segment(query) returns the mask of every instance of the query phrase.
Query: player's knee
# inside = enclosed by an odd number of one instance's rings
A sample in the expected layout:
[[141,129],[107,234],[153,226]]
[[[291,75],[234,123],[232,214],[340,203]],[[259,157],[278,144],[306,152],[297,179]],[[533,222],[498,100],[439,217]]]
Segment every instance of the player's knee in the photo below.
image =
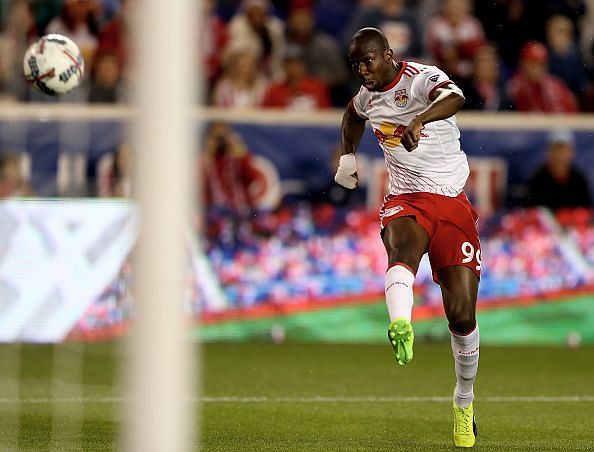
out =
[[475,311],[473,305],[472,300],[459,300],[458,302],[450,305],[447,314],[450,330],[456,333],[463,334],[468,334],[475,328],[476,322]]
[[416,273],[419,264],[420,258],[413,252],[405,248],[399,247],[395,247],[393,248],[388,248],[386,249],[388,257],[388,265],[390,266],[397,263],[404,263],[409,267]]
[[455,320],[456,321],[449,321],[449,329],[453,332],[458,334],[463,335],[471,333],[474,329],[476,325],[476,320],[474,316],[463,317]]

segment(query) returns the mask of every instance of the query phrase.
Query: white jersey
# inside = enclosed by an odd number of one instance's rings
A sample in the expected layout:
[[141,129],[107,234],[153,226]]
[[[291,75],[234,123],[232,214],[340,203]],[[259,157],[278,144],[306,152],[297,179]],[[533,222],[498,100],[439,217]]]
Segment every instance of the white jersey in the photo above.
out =
[[430,97],[437,88],[453,83],[444,72],[436,67],[410,62],[403,62],[401,68],[395,79],[381,91],[370,91],[363,86],[353,99],[353,106],[358,116],[371,122],[374,134],[384,152],[389,178],[389,193],[394,195],[406,193],[426,192],[455,197],[462,191],[469,174],[469,167],[465,153],[461,150],[459,141],[460,133],[456,123],[455,116],[425,124],[421,131],[421,137],[417,148],[409,153],[400,143],[402,134],[408,124],[431,104]]

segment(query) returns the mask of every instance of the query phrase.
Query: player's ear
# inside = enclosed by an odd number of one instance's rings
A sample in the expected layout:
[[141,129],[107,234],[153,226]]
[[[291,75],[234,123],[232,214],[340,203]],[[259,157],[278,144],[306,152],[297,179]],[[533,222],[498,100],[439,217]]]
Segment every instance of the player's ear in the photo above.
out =
[[388,48],[384,53],[384,57],[385,61],[389,62],[390,61],[393,59],[393,52],[391,48]]

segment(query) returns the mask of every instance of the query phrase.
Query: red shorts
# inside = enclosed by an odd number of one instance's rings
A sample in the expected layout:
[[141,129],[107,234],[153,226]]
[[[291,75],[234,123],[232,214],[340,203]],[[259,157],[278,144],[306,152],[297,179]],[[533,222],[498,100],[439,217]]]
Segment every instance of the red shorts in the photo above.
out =
[[382,231],[392,219],[403,217],[412,217],[429,235],[428,253],[434,281],[438,282],[437,272],[442,268],[455,265],[459,265],[471,268],[480,279],[481,267],[480,243],[477,229],[478,215],[463,192],[454,198],[430,193],[421,192],[415,193],[386,196],[380,212],[380,216]]

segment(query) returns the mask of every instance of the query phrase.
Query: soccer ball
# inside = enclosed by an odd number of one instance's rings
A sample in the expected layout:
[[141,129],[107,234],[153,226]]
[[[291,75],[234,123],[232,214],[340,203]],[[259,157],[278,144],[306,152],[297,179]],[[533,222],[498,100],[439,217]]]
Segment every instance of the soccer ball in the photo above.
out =
[[40,92],[53,96],[67,93],[79,85],[84,72],[84,60],[77,45],[70,39],[58,34],[50,34],[42,37],[28,48],[24,57],[24,75],[27,82]]

